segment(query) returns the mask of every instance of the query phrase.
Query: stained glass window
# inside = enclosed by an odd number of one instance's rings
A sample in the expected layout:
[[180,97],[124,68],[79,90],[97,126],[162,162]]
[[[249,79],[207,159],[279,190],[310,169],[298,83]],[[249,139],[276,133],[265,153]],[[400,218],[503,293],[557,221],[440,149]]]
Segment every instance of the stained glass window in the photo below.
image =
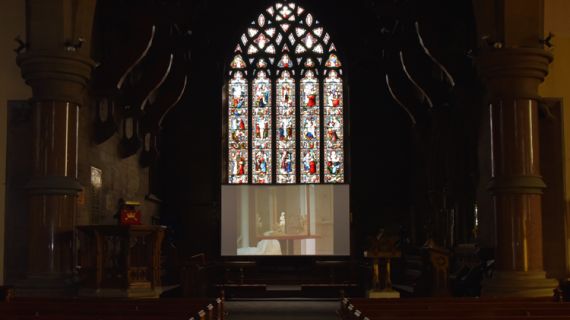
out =
[[329,35],[316,17],[301,7],[292,2],[277,2],[255,17],[245,32],[241,36],[229,62],[227,101],[227,165],[224,169],[228,184],[286,184],[345,183],[345,101],[342,65],[337,51]]

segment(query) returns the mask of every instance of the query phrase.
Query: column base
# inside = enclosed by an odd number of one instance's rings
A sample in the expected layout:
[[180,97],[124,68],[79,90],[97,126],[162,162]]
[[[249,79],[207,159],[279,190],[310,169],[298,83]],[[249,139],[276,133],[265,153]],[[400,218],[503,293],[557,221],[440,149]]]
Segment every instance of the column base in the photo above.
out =
[[76,284],[72,282],[70,278],[62,276],[48,274],[50,275],[30,275],[25,279],[18,281],[14,284],[15,288],[15,297],[69,297],[76,296],[77,290]]
[[558,281],[554,279],[550,279],[546,278],[546,273],[542,271],[538,272],[515,272],[495,271],[493,274],[493,278],[484,280],[482,284],[482,296],[487,297],[551,297],[555,294],[553,290],[558,286]]

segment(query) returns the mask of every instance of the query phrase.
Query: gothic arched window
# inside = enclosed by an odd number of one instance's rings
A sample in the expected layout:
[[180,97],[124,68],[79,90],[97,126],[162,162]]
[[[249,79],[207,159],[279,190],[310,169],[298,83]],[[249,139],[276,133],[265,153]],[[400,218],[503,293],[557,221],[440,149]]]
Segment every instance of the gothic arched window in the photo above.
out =
[[288,2],[278,2],[268,8],[250,24],[236,46],[229,65],[227,92],[227,154],[224,178],[227,184],[290,184],[345,183],[344,114],[344,90],[342,65],[330,36],[315,17],[296,4]]

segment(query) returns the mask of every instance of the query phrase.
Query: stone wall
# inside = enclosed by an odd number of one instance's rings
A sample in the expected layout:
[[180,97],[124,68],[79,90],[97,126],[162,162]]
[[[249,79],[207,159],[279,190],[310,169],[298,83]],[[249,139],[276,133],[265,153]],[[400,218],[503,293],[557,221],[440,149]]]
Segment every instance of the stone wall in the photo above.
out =
[[[80,197],[77,224],[114,224],[118,221],[113,217],[117,212],[119,199],[141,202],[142,222],[150,225],[152,215],[158,215],[158,204],[151,200],[146,199],[149,189],[148,168],[141,168],[139,164],[139,154],[123,159],[119,156],[118,148],[120,139],[118,133],[103,143],[98,145],[94,143],[92,138],[93,130],[93,120],[95,116],[94,107],[82,107],[80,123],[79,179],[84,188],[83,197]],[[102,170],[102,184],[101,188],[95,188],[91,182],[91,166]]]

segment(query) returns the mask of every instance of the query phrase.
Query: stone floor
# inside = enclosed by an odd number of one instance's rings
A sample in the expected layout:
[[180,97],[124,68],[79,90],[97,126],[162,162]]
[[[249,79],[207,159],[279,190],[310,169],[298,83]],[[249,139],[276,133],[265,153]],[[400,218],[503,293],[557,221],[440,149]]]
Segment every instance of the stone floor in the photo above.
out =
[[227,313],[227,320],[314,320],[338,320],[336,313],[339,307],[339,301],[321,301],[275,300],[257,300],[253,301],[226,301],[224,306]]

